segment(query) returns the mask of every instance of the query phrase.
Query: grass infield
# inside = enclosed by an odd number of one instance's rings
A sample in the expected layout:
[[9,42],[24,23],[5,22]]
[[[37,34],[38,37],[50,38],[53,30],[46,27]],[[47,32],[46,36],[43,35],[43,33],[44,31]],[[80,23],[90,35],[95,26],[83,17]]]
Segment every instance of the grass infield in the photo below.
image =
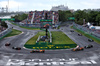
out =
[[39,28],[27,27],[19,26],[22,28],[30,30],[40,30],[40,28]]
[[26,42],[26,45],[32,45],[36,44],[36,41],[38,38],[40,34],[41,36],[45,35],[45,32],[43,31],[41,32],[39,32],[33,37]]
[[35,36],[28,40],[24,46],[27,48],[32,49],[50,49],[48,50],[53,49],[63,49],[74,48],[78,45],[76,43],[72,41],[69,37],[62,32],[60,31],[54,31],[50,32],[52,33],[52,43],[46,42],[42,42],[36,43],[36,39],[37,40],[40,34],[41,36],[45,35],[45,33],[43,30],[42,32],[38,32]]
[[51,32],[52,34],[53,39],[52,37],[53,42],[51,43],[56,44],[75,44],[69,37],[62,32],[60,31],[55,31]]

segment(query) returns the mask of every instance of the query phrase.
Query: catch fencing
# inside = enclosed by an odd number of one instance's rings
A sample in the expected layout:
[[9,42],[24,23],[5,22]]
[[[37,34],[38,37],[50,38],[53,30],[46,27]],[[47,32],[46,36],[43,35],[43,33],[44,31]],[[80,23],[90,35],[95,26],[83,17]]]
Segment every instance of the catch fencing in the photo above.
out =
[[73,23],[73,26],[78,29],[82,31],[95,37],[99,39],[100,39],[100,34],[96,33],[94,29],[94,31],[86,27],[79,25],[75,23]]
[[12,30],[12,26],[11,28],[9,24],[8,26],[9,27],[5,30],[1,32],[0,33],[0,40],[10,33]]

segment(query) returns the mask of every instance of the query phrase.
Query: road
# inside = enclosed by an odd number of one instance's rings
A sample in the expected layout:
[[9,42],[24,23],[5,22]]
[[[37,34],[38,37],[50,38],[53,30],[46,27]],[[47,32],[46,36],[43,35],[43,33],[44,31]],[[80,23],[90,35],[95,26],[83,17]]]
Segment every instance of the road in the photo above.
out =
[[[13,25],[8,22],[7,22],[10,26],[15,27],[13,28],[21,31],[23,32],[23,33],[19,35],[7,38],[2,39],[0,42],[0,66],[14,65],[21,66],[21,65],[28,66],[26,65],[31,66],[98,66],[100,65],[99,60],[100,62],[100,50],[99,52],[100,45],[94,42],[88,42],[87,37],[83,36],[78,36],[77,34],[79,33],[75,32],[70,32],[71,28],[70,30],[69,26],[65,26],[61,27],[62,28],[56,31],[62,31],[70,38],[79,45],[83,47],[86,45],[91,44],[93,44],[94,47],[89,49],[85,49],[84,51],[72,52],[71,49],[65,50],[46,50],[46,52],[44,53],[30,53],[30,50],[32,49],[27,49],[23,48],[24,44],[39,31],[41,30],[29,30],[21,28],[17,26]],[[16,50],[14,50],[12,49],[13,45],[15,47],[20,47],[23,49],[18,51]],[[10,42],[12,45],[10,47],[6,47],[4,46],[6,42]],[[62,29],[64,30],[61,30]]]

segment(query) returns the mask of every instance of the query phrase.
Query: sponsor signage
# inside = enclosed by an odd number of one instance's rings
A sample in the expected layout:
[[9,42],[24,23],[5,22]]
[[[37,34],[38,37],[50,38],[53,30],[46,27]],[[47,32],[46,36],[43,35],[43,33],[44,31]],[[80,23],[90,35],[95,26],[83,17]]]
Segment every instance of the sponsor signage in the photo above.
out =
[[43,19],[39,21],[44,22],[52,22],[52,19],[49,19],[45,20],[47,19]]
[[72,17],[67,18],[70,20],[76,20],[74,19],[76,18]]
[[11,19],[1,19],[1,21],[12,20],[14,21],[16,19],[12,18],[9,18]]

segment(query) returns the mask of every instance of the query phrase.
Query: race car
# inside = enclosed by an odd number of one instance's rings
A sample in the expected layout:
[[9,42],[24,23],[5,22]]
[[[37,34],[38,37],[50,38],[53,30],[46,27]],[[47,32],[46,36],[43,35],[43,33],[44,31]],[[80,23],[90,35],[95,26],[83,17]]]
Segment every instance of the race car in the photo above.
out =
[[30,51],[30,53],[44,53],[46,51],[44,50],[34,50]]
[[70,30],[70,32],[74,32],[74,30]]
[[82,36],[82,34],[78,34],[78,36]]
[[85,48],[92,48],[94,46],[92,45],[88,45],[88,46],[83,47]]
[[18,50],[22,50],[21,49],[20,47],[12,47],[12,49]]
[[10,46],[11,44],[7,42],[5,45],[6,46]]
[[89,39],[88,40],[89,42],[93,42],[95,40]]
[[75,48],[71,50],[73,51],[80,51],[85,49],[82,47],[78,48]]

